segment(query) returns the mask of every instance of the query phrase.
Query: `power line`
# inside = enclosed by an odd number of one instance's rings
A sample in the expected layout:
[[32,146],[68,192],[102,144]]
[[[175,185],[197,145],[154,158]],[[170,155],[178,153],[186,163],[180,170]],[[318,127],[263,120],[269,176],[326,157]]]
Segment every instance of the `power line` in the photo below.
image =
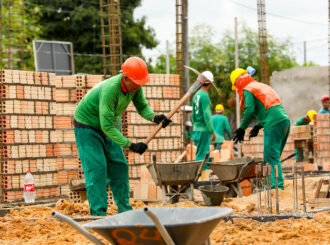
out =
[[[267,16],[271,16],[279,18],[286,19],[292,21],[308,24],[318,25],[327,26],[328,24],[313,22],[301,20],[284,16],[281,15],[268,12],[266,12]],[[233,0],[226,0],[240,6],[247,8],[254,11],[257,11],[257,9],[244,4],[238,2]]]

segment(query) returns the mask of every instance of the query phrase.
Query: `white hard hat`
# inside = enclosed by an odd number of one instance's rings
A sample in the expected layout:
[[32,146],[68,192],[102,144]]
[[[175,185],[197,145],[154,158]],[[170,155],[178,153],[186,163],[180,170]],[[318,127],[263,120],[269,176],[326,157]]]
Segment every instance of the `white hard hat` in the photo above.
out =
[[191,121],[186,121],[186,126],[191,127],[193,126]]
[[206,78],[208,78],[206,79],[213,83],[214,81],[214,77],[212,73],[213,72],[208,71],[204,71],[203,73],[202,71],[202,75]]

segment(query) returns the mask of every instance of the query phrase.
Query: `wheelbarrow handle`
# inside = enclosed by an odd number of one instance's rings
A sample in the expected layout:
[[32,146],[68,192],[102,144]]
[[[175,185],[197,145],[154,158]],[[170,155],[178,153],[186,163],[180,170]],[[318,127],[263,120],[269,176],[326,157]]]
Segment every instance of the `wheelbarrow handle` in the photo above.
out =
[[81,234],[85,236],[87,238],[92,242],[97,245],[106,245],[102,242],[92,234],[83,227],[81,226],[75,221],[69,217],[58,212],[54,211],[52,211],[51,215],[58,220],[66,223],[69,225]]
[[146,208],[145,206],[144,211],[149,218],[153,221],[157,229],[161,235],[164,240],[166,244],[167,245],[175,245],[174,241],[172,239],[166,229],[160,222],[157,216],[147,207]]
[[200,176],[201,172],[204,167],[204,165],[205,165],[208,158],[210,154],[210,152],[207,152],[203,161],[200,165],[197,172],[196,179],[195,177],[194,182],[196,182]]

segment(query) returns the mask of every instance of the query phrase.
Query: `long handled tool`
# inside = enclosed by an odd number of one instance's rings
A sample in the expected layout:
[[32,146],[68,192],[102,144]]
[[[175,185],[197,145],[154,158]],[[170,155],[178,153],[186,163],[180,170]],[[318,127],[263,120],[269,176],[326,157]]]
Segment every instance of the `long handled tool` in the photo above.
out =
[[[185,66],[185,67],[194,71],[198,76],[196,80],[191,86],[188,91],[172,110],[166,116],[169,120],[189,98],[192,94],[193,94],[207,81],[213,80],[213,74],[210,72],[206,72],[200,73],[196,70],[192,68]],[[151,135],[143,142],[147,145],[156,135],[161,129],[162,128],[162,124],[160,123],[155,129]]]

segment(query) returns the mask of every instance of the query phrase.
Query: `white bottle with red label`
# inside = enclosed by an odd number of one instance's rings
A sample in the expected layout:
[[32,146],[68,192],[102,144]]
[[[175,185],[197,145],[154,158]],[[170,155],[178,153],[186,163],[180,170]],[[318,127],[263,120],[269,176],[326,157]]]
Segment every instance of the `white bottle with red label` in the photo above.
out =
[[36,195],[35,190],[34,179],[30,171],[27,171],[27,172],[24,179],[24,197],[25,203],[33,203],[35,201],[35,197]]

